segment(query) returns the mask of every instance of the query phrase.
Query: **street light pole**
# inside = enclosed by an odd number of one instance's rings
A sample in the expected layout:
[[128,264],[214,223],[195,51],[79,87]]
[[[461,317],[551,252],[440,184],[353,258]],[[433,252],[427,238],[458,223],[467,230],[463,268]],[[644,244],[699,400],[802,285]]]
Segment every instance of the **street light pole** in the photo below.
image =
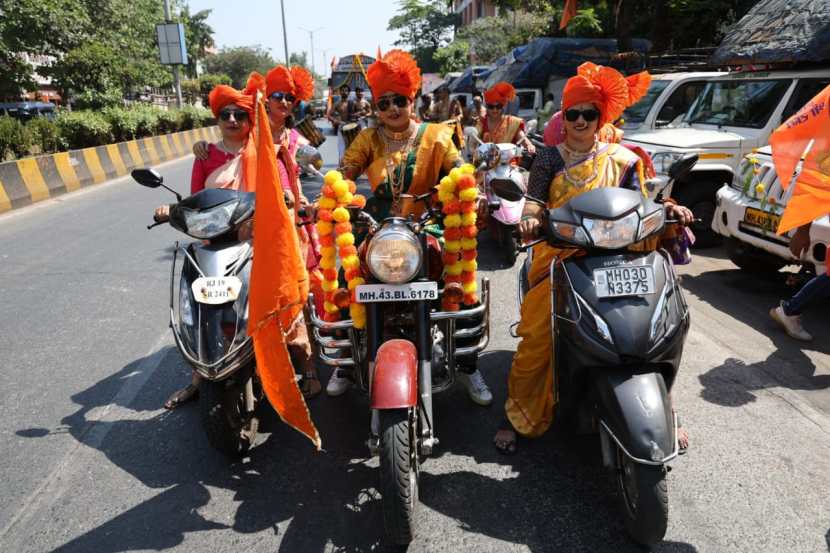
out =
[[322,53],[323,57],[323,69],[322,76],[327,78],[328,74],[328,60],[327,56],[328,50],[324,49]]
[[[182,108],[183,102],[179,70],[179,65],[173,65],[172,67],[174,84],[176,95],[178,108]],[[169,0],[164,0],[163,4],[165,21],[167,23],[171,21]]]
[[285,13],[284,6],[284,0],[280,0],[282,17],[282,22],[284,39],[285,59],[285,64],[288,65],[289,63],[289,56],[287,36],[286,25]]
[[307,29],[300,27],[299,29],[305,31],[309,33],[311,49],[311,56],[310,63],[311,67],[310,68],[313,74],[315,72],[315,68],[314,45],[314,33],[318,31],[323,29],[323,27],[312,30]]

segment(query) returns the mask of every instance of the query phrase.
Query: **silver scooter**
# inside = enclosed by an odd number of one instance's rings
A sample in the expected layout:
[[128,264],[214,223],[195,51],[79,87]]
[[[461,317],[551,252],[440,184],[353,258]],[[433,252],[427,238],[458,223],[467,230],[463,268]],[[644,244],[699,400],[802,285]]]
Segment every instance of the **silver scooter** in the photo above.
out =
[[253,345],[247,333],[248,315],[248,286],[252,262],[253,249],[250,241],[239,241],[237,237],[240,226],[253,218],[255,194],[225,189],[205,189],[185,199],[163,184],[162,175],[151,169],[136,169],[130,174],[139,184],[152,188],[163,187],[176,195],[177,203],[171,205],[169,220],[149,225],[148,229],[168,221],[173,228],[197,240],[184,246],[176,242],[171,271],[170,292],[170,324],[177,347],[184,359],[202,378],[199,388],[200,415],[208,440],[212,446],[230,456],[241,456],[251,447],[257,434],[258,420],[254,414],[256,406],[263,396],[256,372]]

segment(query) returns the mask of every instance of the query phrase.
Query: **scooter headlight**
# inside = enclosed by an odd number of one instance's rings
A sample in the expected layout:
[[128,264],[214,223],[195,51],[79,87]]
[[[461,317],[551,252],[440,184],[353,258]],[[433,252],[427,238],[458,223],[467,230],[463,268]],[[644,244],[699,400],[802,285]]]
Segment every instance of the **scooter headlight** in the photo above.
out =
[[190,293],[190,287],[184,278],[180,279],[179,296],[179,318],[181,323],[187,326],[193,326],[194,324],[193,308]]
[[588,246],[589,244],[589,239],[583,228],[577,225],[558,221],[552,221],[551,224],[552,228],[557,236],[569,242],[579,245]]
[[400,225],[393,225],[384,228],[377,232],[369,244],[367,255],[367,263],[372,274],[379,280],[385,283],[400,284],[411,281],[418,273],[421,267],[422,259],[422,253],[419,241],[413,233],[405,227]]
[[639,229],[640,219],[638,213],[635,211],[624,217],[614,220],[583,218],[583,225],[587,231],[595,247],[610,249],[619,249],[637,242],[637,234]]

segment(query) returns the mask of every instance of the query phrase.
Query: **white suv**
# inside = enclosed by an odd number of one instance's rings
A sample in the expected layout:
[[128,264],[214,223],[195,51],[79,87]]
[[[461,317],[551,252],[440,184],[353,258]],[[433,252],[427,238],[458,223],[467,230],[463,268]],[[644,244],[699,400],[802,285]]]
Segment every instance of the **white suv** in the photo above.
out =
[[[717,206],[712,225],[713,231],[725,237],[726,250],[731,260],[741,268],[754,273],[776,271],[788,264],[798,263],[788,249],[789,237],[776,235],[774,231],[777,226],[791,191],[784,192],[773,165],[770,147],[767,146],[744,158],[730,184],[723,187],[718,191],[716,199]],[[802,262],[813,267],[817,275],[825,272],[827,249],[830,244],[830,219],[824,215],[812,223],[810,233],[811,243]]]
[[710,80],[686,113],[681,124],[676,128],[661,129],[643,133],[626,133],[625,142],[639,145],[651,155],[660,180],[665,184],[668,180],[666,173],[672,163],[686,153],[697,153],[700,159],[692,172],[684,180],[674,183],[674,190],[666,190],[664,194],[691,208],[702,223],[693,227],[700,247],[717,244],[718,236],[711,229],[715,208],[715,194],[725,184],[730,183],[743,157],[752,151],[767,144],[770,133],[830,83],[830,68],[821,69],[730,73]]

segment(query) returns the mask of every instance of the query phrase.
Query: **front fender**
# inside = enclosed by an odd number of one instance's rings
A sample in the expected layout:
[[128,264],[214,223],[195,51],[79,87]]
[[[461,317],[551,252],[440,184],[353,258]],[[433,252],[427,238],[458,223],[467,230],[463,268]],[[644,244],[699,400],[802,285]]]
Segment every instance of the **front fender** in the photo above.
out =
[[676,437],[671,404],[663,377],[658,373],[630,374],[620,373],[620,369],[602,371],[595,375],[595,385],[598,392],[598,405],[601,419],[617,443],[635,460],[643,460],[651,464],[667,462],[676,454]]
[[415,346],[411,341],[400,339],[393,339],[383,343],[378,349],[375,359],[371,386],[370,403],[371,409],[393,409],[413,407],[417,404],[417,351]]

